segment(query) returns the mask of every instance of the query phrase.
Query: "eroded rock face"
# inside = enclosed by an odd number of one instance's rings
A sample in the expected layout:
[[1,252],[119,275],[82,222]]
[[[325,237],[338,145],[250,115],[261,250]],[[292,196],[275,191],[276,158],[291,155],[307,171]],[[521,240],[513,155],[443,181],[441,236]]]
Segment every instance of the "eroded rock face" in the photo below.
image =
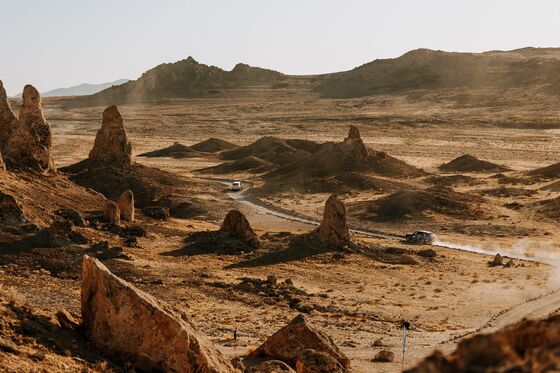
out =
[[11,108],[5,89],[4,89],[2,81],[0,81],[0,152],[4,152],[5,147],[10,137],[12,132],[18,125],[18,120]]
[[6,171],[6,167],[4,162],[3,159],[1,152],[0,153],[0,171]]
[[350,235],[347,223],[347,212],[344,203],[335,195],[331,195],[326,201],[324,210],[323,219],[320,225],[316,231],[321,237],[324,240],[328,243],[334,246],[342,246],[346,244],[350,241]]
[[134,221],[135,212],[134,203],[134,196],[132,190],[126,190],[118,197],[117,205],[120,211],[122,220],[130,222]]
[[234,209],[229,211],[224,220],[221,226],[220,231],[221,233],[225,233],[246,243],[253,248],[259,248],[259,241],[257,236],[251,227],[248,221],[243,213],[238,210]]
[[19,121],[17,125],[11,132],[5,146],[3,155],[7,164],[11,167],[21,167],[30,168],[39,171],[44,171],[53,170],[54,168],[51,152],[52,142],[52,136],[50,126],[42,114],[41,99],[38,91],[32,85],[26,85],[23,90],[22,105],[20,110]]
[[350,361],[338,348],[330,337],[315,329],[309,324],[303,315],[299,315],[287,325],[270,337],[258,348],[249,355],[249,357],[256,358],[264,358],[277,359],[285,362],[291,366],[295,367],[299,358],[303,355],[304,351],[311,349],[320,352],[325,353],[331,357],[336,361],[345,369],[350,368]]
[[185,316],[179,314],[168,306],[114,275],[99,261],[84,255],[82,267],[82,281],[81,296],[82,324],[93,345],[102,350],[117,354],[125,361],[131,361],[135,366],[143,371],[159,371],[193,373],[217,373],[236,372],[230,363],[210,341],[198,332]]
[[115,202],[110,200],[106,200],[104,204],[103,209],[103,213],[105,221],[110,224],[119,225],[121,217],[121,213],[119,208]]
[[453,354],[446,356],[437,351],[414,368],[406,371],[410,373],[485,372],[544,372],[560,370],[560,350],[559,346],[560,326],[560,314],[543,320],[525,320],[497,331],[491,334],[479,335],[461,341]]
[[93,160],[110,161],[115,160],[129,164],[131,163],[131,151],[132,147],[123,124],[123,119],[117,107],[113,105],[104,110],[101,129],[97,133],[93,147],[89,154],[89,158]]

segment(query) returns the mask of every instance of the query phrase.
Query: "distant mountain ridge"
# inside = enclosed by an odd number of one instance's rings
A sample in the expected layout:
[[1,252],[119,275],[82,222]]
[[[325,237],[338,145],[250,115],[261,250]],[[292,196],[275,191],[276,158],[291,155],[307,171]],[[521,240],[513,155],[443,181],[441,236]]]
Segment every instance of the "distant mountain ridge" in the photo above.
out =
[[161,64],[147,71],[138,79],[119,86],[109,88],[92,95],[73,99],[70,105],[84,106],[118,104],[175,98],[198,97],[209,97],[232,89],[249,87],[270,88],[297,87],[301,89],[312,89],[327,98],[351,98],[383,94],[394,94],[416,91],[486,89],[532,89],[556,95],[560,95],[560,48],[524,48],[510,51],[493,51],[478,53],[448,52],[425,49],[412,50],[397,58],[378,59],[347,71],[318,75],[297,76],[239,63],[230,71],[199,63],[191,57],[174,63]]
[[169,98],[194,97],[206,94],[213,94],[216,90],[247,86],[253,84],[261,85],[266,84],[273,84],[284,80],[286,75],[275,71],[251,66],[244,64],[237,64],[230,72],[214,66],[210,66],[199,63],[190,56],[186,59],[173,63],[161,64],[147,71],[138,79],[116,87],[112,87],[93,95],[77,99],[78,104],[84,102],[96,105],[117,104]]
[[[79,85],[63,88],[54,89],[46,92],[41,93],[41,96],[46,97],[56,97],[77,96],[81,96],[90,95],[94,94],[111,87],[121,85],[128,82],[130,79],[119,79],[114,81],[97,84],[93,84],[85,83]],[[21,97],[21,93],[12,97]]]
[[337,98],[351,98],[382,94],[398,93],[415,90],[464,89],[493,88],[501,89],[539,87],[555,94],[560,93],[560,48],[524,48],[510,51],[492,51],[480,53],[445,52],[426,49],[413,50],[397,58],[389,59],[378,59],[348,71],[326,75],[314,89],[324,97]]

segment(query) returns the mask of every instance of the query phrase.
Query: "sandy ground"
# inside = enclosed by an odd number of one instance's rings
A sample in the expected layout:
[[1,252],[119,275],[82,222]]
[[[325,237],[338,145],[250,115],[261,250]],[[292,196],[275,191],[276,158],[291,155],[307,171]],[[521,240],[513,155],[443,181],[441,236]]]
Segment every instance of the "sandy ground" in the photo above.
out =
[[[125,264],[140,271],[124,270],[119,260],[112,260],[115,272],[150,293],[188,312],[196,325],[218,343],[229,356],[238,355],[258,346],[263,340],[298,314],[283,300],[241,291],[236,286],[244,276],[263,279],[272,274],[282,280],[292,278],[295,287],[305,292],[302,300],[315,308],[308,316],[312,323],[331,336],[350,358],[355,372],[400,372],[402,333],[400,322],[404,319],[412,321],[415,326],[409,335],[405,366],[411,366],[436,349],[450,351],[460,337],[514,322],[526,316],[543,316],[560,308],[560,279],[554,266],[516,259],[514,267],[488,267],[491,256],[437,247],[437,257],[431,260],[415,256],[417,264],[409,265],[382,263],[362,254],[347,254],[338,259],[329,253],[294,261],[254,267],[228,267],[247,258],[243,256],[208,255],[175,255],[187,233],[216,227],[217,221],[173,219],[167,223],[148,226],[149,236],[141,240],[141,249],[127,249],[133,260]],[[340,141],[346,134],[349,124],[357,124],[367,145],[431,172],[437,172],[437,166],[465,153],[511,167],[514,173],[560,161],[560,134],[556,128],[557,111],[547,103],[531,107],[485,108],[454,107],[446,102],[411,102],[405,97],[382,97],[353,100],[323,100],[310,93],[287,91],[281,94],[240,97],[226,100],[185,100],[156,105],[133,105],[120,107],[133,144],[134,154],[167,146],[176,141],[189,145],[212,136],[240,144],[247,144],[265,135],[321,141]],[[544,256],[553,258],[560,250],[557,244],[560,233],[554,222],[535,219],[526,212],[503,208],[506,203],[515,201],[530,202],[558,196],[558,192],[542,191],[540,183],[523,187],[537,192],[531,197],[488,197],[489,218],[479,221],[466,221],[436,216],[420,221],[382,222],[361,221],[353,216],[352,223],[368,228],[401,234],[413,229],[426,227],[436,232],[439,240],[514,256],[527,255],[539,261]],[[54,129],[54,160],[59,167],[86,158],[101,120],[102,108],[61,109],[47,103],[45,114]],[[37,306],[53,311],[62,306],[79,313],[79,280],[55,278],[39,271],[22,272],[3,265],[1,274],[3,286],[16,286],[21,293]],[[241,202],[237,202],[259,235],[277,232],[303,233],[314,228],[309,224],[276,216]],[[315,218],[320,217],[327,194],[285,193],[268,197],[269,204]],[[219,159],[209,157],[196,159],[136,158],[137,162],[171,171],[196,180],[202,176],[194,170],[220,163]],[[424,247],[412,247],[396,241],[355,234],[353,238],[373,247],[399,247],[415,252]],[[458,191],[473,193],[498,186],[489,174],[476,174],[483,184],[456,187]],[[382,348],[396,352],[394,363],[374,363],[369,360]],[[366,191],[342,196],[347,203],[372,200],[382,196]],[[230,175],[254,183],[261,182],[256,175]],[[425,182],[416,180],[403,180],[416,187],[426,187]],[[231,339],[235,327],[241,338],[235,344]],[[372,346],[376,339],[382,339],[383,348]],[[231,203],[231,196],[224,192],[222,201]],[[508,234],[496,235],[507,226]]]

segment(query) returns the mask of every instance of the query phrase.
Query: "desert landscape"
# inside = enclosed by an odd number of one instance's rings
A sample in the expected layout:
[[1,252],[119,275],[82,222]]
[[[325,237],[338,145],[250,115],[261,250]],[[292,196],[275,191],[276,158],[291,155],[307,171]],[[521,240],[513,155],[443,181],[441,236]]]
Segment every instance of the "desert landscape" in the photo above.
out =
[[[227,71],[189,59],[155,67],[136,80],[83,97],[41,97],[35,88],[26,85],[21,98],[11,99],[0,85],[0,148],[3,160],[0,175],[0,363],[4,372],[121,372],[140,371],[228,372],[383,372],[552,371],[560,369],[558,349],[560,330],[560,142],[559,49],[528,48],[506,52],[467,53],[415,50],[395,59],[377,60],[350,71],[323,75],[294,76],[241,64]],[[432,231],[430,242],[411,242],[405,235],[415,231]],[[241,190],[233,190],[232,181],[242,181]],[[403,324],[407,342],[403,354]]]

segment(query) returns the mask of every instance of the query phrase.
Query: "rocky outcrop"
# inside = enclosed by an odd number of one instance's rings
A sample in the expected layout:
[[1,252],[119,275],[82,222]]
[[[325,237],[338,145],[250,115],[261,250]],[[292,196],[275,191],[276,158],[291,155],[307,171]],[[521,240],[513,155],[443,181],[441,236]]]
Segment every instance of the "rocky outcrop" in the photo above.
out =
[[44,117],[42,111],[40,94],[32,85],[26,85],[23,90],[22,103],[20,111],[18,124],[13,128],[5,145],[3,155],[5,160],[9,167],[15,168],[20,167],[28,168],[43,172],[44,171],[53,170],[54,166],[51,153],[52,141],[52,136],[50,126]]
[[118,197],[117,205],[120,211],[122,220],[130,222],[133,222],[135,217],[134,196],[132,190],[126,190]]
[[83,256],[81,297],[82,323],[87,336],[95,347],[105,351],[117,354],[124,360],[132,362],[134,366],[143,371],[159,371],[193,373],[217,373],[236,372],[230,363],[210,341],[198,332],[188,320],[186,315],[180,315],[166,305],[114,275],[99,260]]
[[229,211],[224,220],[220,228],[219,232],[226,234],[232,237],[240,240],[246,243],[250,247],[254,249],[259,248],[259,241],[257,236],[251,227],[248,221],[243,213],[238,210],[234,209]]
[[103,214],[105,222],[110,223],[108,224],[118,225],[120,224],[121,214],[119,208],[115,202],[110,200],[106,200],[104,204],[103,209]]
[[113,105],[104,110],[101,129],[97,133],[93,147],[89,154],[90,160],[107,161],[117,161],[129,164],[131,163],[131,153],[132,147],[123,124],[123,119],[117,107]]
[[560,350],[559,346],[560,326],[560,314],[543,320],[524,320],[516,324],[506,327],[491,334],[474,336],[460,342],[457,348],[451,355],[447,356],[437,351],[415,367],[406,372],[411,373],[441,373],[454,372],[458,373],[475,372],[550,372],[560,370]]
[[340,247],[350,242],[350,235],[347,223],[347,212],[344,203],[335,195],[331,195],[326,201],[324,210],[323,219],[316,231],[322,240],[335,247]]
[[361,139],[361,136],[359,130],[356,126],[352,125],[351,125],[349,129],[349,131],[348,135],[345,140],[350,140]]
[[350,368],[350,361],[338,348],[330,337],[315,329],[309,324],[303,315],[299,315],[287,325],[270,337],[258,348],[248,355],[251,358],[262,358],[277,359],[285,362],[295,368],[300,357],[307,361],[303,356],[305,351],[311,349],[329,355],[345,369]]
[[18,120],[11,108],[5,89],[4,89],[2,81],[0,81],[0,152],[5,152],[5,148],[13,130],[18,126]]
[[0,153],[0,171],[6,171],[6,167],[4,162],[3,159],[1,152]]

